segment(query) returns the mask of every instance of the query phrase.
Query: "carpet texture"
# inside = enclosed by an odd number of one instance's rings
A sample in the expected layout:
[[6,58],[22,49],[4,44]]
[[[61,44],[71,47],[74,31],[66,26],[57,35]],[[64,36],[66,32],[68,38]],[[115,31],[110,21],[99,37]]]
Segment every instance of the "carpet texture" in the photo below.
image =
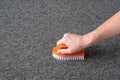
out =
[[118,11],[120,10],[120,0],[0,0],[0,80],[120,80],[120,35],[117,35],[113,37],[96,43],[90,47],[85,49],[86,54],[85,59],[84,61],[59,61],[53,58],[51,50],[55,46],[57,41],[62,37],[64,33],[69,32],[79,34],[84,34],[89,32],[95,29],[96,28],[107,19],[109,18]]

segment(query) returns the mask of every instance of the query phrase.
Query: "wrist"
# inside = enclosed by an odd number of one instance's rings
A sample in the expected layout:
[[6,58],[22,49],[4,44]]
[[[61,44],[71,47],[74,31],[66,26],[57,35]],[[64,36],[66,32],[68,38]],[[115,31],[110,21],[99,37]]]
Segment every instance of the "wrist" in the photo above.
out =
[[83,36],[87,45],[87,46],[91,46],[93,44],[97,41],[97,35],[95,31],[88,33]]

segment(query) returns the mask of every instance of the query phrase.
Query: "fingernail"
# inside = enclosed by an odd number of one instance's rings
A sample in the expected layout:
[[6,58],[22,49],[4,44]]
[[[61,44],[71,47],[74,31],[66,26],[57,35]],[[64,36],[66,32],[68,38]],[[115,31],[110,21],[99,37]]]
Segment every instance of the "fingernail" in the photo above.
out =
[[59,43],[55,44],[58,45],[58,44]]
[[57,53],[61,52],[59,51],[58,49]]

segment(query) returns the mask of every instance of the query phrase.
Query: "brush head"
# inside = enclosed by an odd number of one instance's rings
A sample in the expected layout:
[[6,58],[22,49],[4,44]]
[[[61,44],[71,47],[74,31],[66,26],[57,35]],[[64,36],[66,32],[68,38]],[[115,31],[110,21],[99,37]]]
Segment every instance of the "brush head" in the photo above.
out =
[[62,60],[84,60],[84,50],[82,50],[78,52],[70,54],[60,53],[56,52],[60,49],[67,49],[68,47],[66,45],[62,44],[58,45],[57,46],[53,48],[52,53],[53,51],[53,56],[55,59]]

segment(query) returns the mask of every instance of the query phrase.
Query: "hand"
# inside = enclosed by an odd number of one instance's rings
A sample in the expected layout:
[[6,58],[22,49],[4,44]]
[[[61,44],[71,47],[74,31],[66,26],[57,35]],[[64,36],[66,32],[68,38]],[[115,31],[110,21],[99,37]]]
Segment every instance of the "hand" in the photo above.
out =
[[84,36],[70,33],[65,33],[67,34],[63,34],[65,35],[61,38],[63,39],[60,39],[57,43],[57,45],[61,44],[65,44],[68,48],[66,49],[62,49],[58,50],[58,53],[64,53],[69,54],[80,51],[81,50],[89,46],[89,42],[91,41],[88,41],[88,38]]

